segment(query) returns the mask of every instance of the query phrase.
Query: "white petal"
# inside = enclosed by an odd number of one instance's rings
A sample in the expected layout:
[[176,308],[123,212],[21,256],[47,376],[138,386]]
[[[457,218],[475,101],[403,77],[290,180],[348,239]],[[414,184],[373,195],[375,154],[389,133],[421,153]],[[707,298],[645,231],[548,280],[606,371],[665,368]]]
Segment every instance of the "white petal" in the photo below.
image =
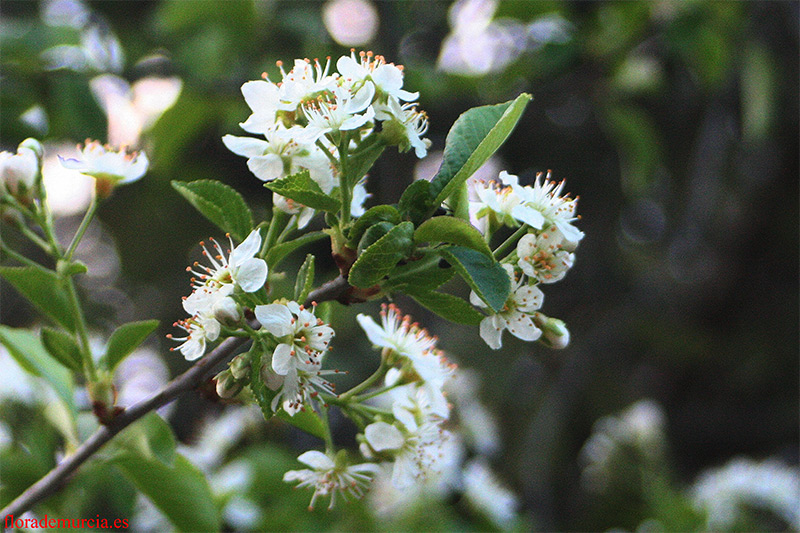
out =
[[272,357],[272,367],[275,372],[280,375],[285,375],[294,367],[292,353],[292,346],[286,343],[277,345]]
[[370,446],[377,452],[388,450],[396,450],[402,447],[405,441],[401,433],[396,427],[385,422],[376,422],[366,427],[365,434],[366,439]]
[[344,78],[354,80],[359,80],[364,78],[366,74],[366,70],[355,60],[350,56],[342,56],[337,61],[337,69]]
[[370,317],[360,313],[357,317],[358,323],[365,332],[368,338],[372,343],[373,345],[381,347],[391,347],[384,329],[380,326]]
[[192,338],[181,345],[179,349],[186,359],[190,361],[200,358],[205,352],[205,337],[201,337],[198,339]]
[[348,113],[357,113],[367,108],[371,104],[375,94],[375,88],[373,83],[368,81],[361,87],[347,104],[344,109]]
[[345,131],[347,131],[359,128],[374,118],[375,113],[373,107],[369,106],[364,114],[360,115],[355,115],[345,120],[342,124],[339,129]]
[[274,84],[266,81],[258,80],[245,82],[240,89],[246,102],[254,113],[265,112],[271,109],[274,109],[278,102],[278,87]]
[[517,304],[519,310],[528,313],[540,309],[542,306],[544,297],[544,293],[536,286],[526,286],[521,287],[514,292],[514,300]]
[[292,314],[286,306],[281,304],[256,305],[255,312],[256,317],[265,329],[277,337],[282,337],[288,335],[293,332],[292,319]]
[[395,94],[403,86],[403,75],[399,68],[393,65],[383,64],[374,70],[371,75],[372,80],[383,90],[390,94]]
[[511,213],[514,218],[520,221],[528,224],[534,228],[541,229],[544,223],[544,217],[538,210],[524,205],[518,205],[512,209]]
[[528,233],[521,238],[517,244],[517,253],[520,258],[521,259],[532,254],[536,247],[536,236],[532,234]]
[[415,482],[419,469],[416,464],[406,457],[398,457],[395,461],[393,468],[392,483],[396,489],[404,489],[412,486]]
[[263,181],[270,181],[280,178],[284,172],[284,164],[282,158],[275,154],[267,154],[262,156],[252,157],[248,160],[247,165],[250,171],[259,179]]
[[469,299],[471,304],[482,308],[486,308],[487,304],[473,291],[471,291]]
[[542,333],[540,329],[536,327],[530,317],[518,311],[513,311],[506,317],[507,323],[507,328],[513,335],[522,340],[527,341],[533,341],[538,339]]
[[236,269],[232,276],[235,282],[241,287],[244,292],[251,293],[256,291],[263,287],[266,281],[268,272],[267,264],[264,260],[257,258],[253,258],[247,260]]
[[222,137],[223,144],[234,154],[249,158],[263,155],[269,145],[266,141],[251,137],[241,137],[228,134]]
[[298,461],[303,463],[317,470],[330,470],[334,468],[335,464],[333,460],[325,454],[319,451],[312,450],[304,453],[298,457]]
[[260,250],[262,240],[259,229],[255,229],[248,235],[246,239],[233,250],[230,256],[230,262],[233,264],[240,264],[246,260],[254,257]]
[[480,337],[486,342],[489,347],[496,350],[501,348],[502,344],[502,327],[497,327],[497,315],[492,315],[483,319],[480,324]]

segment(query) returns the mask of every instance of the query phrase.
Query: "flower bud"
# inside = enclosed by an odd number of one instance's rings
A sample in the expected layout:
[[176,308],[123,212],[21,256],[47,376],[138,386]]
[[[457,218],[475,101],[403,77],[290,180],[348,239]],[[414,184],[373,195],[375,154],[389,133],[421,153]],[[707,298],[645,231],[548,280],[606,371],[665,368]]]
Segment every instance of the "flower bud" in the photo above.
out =
[[541,329],[543,333],[539,340],[540,342],[553,349],[563,349],[568,346],[570,339],[570,334],[564,322],[558,319],[546,316],[540,313],[536,313],[534,320],[535,325]]
[[93,410],[102,423],[111,419],[116,401],[116,390],[114,386],[111,373],[100,371],[96,381],[90,381],[87,385],[87,390],[92,404]]
[[230,372],[236,380],[248,380],[250,373],[250,360],[243,353],[233,358],[229,365]]
[[276,373],[272,370],[270,361],[266,361],[262,364],[261,371],[261,377],[267,387],[274,392],[280,389],[283,384],[285,377]]
[[221,372],[214,378],[216,382],[216,391],[220,398],[227,399],[232,398],[238,394],[244,388],[244,382],[237,381],[229,369]]
[[34,139],[29,138],[21,143],[16,154],[5,152],[0,152],[0,178],[5,189],[13,196],[22,201],[26,201],[31,198],[31,194],[41,174],[41,155],[43,151],[40,143]]

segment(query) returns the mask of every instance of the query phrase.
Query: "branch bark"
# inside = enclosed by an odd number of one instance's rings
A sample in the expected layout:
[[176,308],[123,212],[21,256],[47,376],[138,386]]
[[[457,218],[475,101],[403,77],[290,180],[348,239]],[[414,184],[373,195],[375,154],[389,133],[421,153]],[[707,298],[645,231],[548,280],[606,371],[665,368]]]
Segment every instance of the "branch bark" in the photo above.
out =
[[[171,381],[162,389],[151,397],[123,411],[112,419],[108,425],[103,425],[77,448],[76,452],[67,457],[47,474],[0,511],[0,529],[5,517],[11,515],[19,516],[57,491],[67,482],[69,476],[117,434],[143,416],[169,403],[182,393],[193,389],[200,385],[216,366],[231,357],[235,351],[250,339],[240,337],[230,337],[185,372]],[[304,304],[309,307],[312,303],[338,299],[347,292],[350,286],[345,278],[339,276],[312,291]],[[259,324],[250,324],[255,328]]]

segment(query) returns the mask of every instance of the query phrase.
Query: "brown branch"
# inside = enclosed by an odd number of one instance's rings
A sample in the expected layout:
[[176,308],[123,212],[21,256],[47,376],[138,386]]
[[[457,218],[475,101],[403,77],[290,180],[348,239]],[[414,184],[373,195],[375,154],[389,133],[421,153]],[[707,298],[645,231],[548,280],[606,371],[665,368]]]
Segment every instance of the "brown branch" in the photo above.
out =
[[[162,389],[154,395],[121,412],[106,425],[100,427],[69,456],[60,463],[47,474],[0,511],[0,521],[10,515],[19,516],[61,488],[69,476],[105,444],[125,428],[148,413],[169,403],[182,393],[193,389],[200,385],[215,366],[226,360],[249,339],[240,337],[230,337],[185,372],[171,381]],[[345,278],[339,276],[312,291],[304,303],[307,307],[313,302],[341,299],[351,287]],[[259,324],[250,324],[255,328]],[[0,522],[1,529],[4,522]]]

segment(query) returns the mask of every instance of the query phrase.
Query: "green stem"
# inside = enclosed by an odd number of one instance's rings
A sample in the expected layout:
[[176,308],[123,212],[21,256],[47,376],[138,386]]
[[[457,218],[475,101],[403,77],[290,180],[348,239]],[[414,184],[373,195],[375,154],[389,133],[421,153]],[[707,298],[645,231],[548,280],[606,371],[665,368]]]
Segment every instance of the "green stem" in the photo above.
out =
[[316,142],[316,144],[322,151],[333,165],[335,168],[339,169],[339,162],[322,142],[318,139]]
[[286,213],[273,207],[272,219],[269,224],[267,234],[259,256],[264,257],[269,249],[275,244],[276,237],[279,231],[278,226],[282,225],[286,218]]
[[320,407],[322,412],[320,418],[323,424],[324,428],[324,437],[326,449],[327,453],[333,454],[335,450],[332,437],[328,415],[328,408],[323,405]]
[[339,396],[340,400],[346,403],[350,403],[352,401],[353,397],[367,389],[384,376],[388,369],[388,366],[385,362],[385,357],[382,357],[381,363],[377,370],[363,382]]
[[83,218],[64,256],[67,261],[71,260],[72,256],[83,237],[96,212],[99,203],[96,193],[92,198],[90,205]]
[[299,215],[294,215],[290,218],[289,222],[277,238],[276,245],[282,243],[287,236],[297,227],[297,223]]
[[84,371],[90,382],[95,382],[97,378],[96,370],[94,364],[91,353],[86,322],[76,291],[74,281],[71,276],[65,278],[70,305],[72,308],[72,312],[76,320],[77,331],[80,342],[81,354],[83,361]]
[[495,249],[493,253],[496,260],[521,237],[526,233],[529,227],[527,224],[523,224],[520,228],[516,230],[513,234]]
[[340,228],[343,229],[349,224],[352,199],[352,189],[349,178],[347,164],[349,144],[349,135],[340,132],[342,136],[339,145],[340,171],[340,192],[342,200],[342,206],[340,220]]
[[18,223],[14,225],[22,234],[48,254],[52,256],[59,256],[57,248],[52,245],[43,239],[32,230],[22,223]]
[[383,394],[397,387],[402,385],[402,383],[395,383],[395,384],[381,388],[369,393],[352,398],[352,401],[355,402],[360,403],[364,401]]

